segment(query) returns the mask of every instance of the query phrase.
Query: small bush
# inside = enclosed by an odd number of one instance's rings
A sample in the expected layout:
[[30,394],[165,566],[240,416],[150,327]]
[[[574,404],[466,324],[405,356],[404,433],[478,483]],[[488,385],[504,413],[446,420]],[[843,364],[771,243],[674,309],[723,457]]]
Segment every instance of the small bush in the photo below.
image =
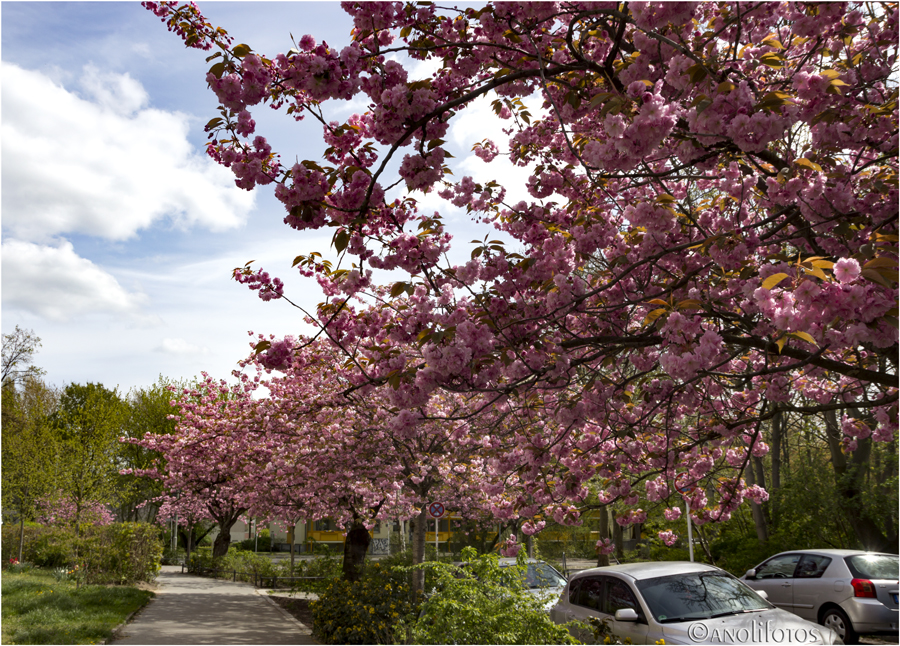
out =
[[21,562],[21,563],[14,559],[10,559],[7,569],[9,573],[15,574],[26,573],[30,572],[34,567],[32,563],[25,562]]
[[191,554],[191,571],[212,570],[213,576],[254,583],[261,577],[287,576],[288,563],[276,563],[266,556],[232,546],[226,555],[217,559],[212,558],[212,548],[200,548]]
[[261,529],[257,538],[251,538],[240,541],[235,547],[239,547],[239,549],[247,551],[270,552],[271,550],[271,537],[269,529]]
[[144,523],[115,523],[104,527],[95,526],[74,542],[76,553],[83,565],[85,581],[91,583],[104,583],[127,584],[152,581],[158,573],[163,549],[161,541],[161,531],[159,527]]
[[384,568],[377,561],[367,564],[362,580],[352,583],[342,580],[333,580],[323,592],[318,600],[311,604],[314,626],[314,635],[327,644],[396,644],[395,635],[397,628],[412,621],[415,616],[415,608],[410,602],[410,595],[405,572]]
[[[66,527],[47,527],[39,525],[26,525],[23,558],[39,567],[53,569],[64,568],[71,571],[78,564],[79,574],[85,582],[125,584],[152,580],[158,572],[162,550],[159,527],[144,523],[116,523],[105,526],[86,526],[82,528],[82,535],[78,537],[74,529]],[[18,527],[2,527],[2,557],[7,563],[18,551]]]
[[292,576],[305,578],[293,582],[292,588],[297,591],[316,593],[320,595],[335,581],[342,577],[342,559],[333,553],[329,552],[320,555],[313,559],[303,560],[297,562]]
[[[416,644],[452,643],[463,644],[578,644],[569,634],[566,627],[553,624],[541,600],[525,591],[520,569],[514,568],[500,568],[495,554],[478,556],[473,548],[465,548],[462,553],[468,576],[462,575],[459,569],[445,564],[427,563],[420,566],[435,570],[437,585],[422,606],[421,614],[405,638]],[[518,567],[525,567],[524,551]]]

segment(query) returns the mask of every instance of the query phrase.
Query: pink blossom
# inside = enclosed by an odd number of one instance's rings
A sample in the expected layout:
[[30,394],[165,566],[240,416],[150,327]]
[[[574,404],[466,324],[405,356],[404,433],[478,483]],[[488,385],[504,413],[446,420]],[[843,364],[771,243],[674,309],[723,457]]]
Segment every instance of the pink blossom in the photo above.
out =
[[860,275],[861,271],[858,261],[852,258],[840,258],[835,264],[833,268],[835,277],[840,283],[848,283],[853,281]]
[[659,539],[667,546],[672,547],[677,541],[678,537],[670,530],[666,530],[664,531],[660,531],[658,534]]

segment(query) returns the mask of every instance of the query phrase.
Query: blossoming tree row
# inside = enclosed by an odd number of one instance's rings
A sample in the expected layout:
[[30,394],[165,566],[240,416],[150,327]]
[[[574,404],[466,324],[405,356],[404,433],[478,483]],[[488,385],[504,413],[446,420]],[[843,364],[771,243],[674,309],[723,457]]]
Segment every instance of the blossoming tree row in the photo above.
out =
[[[343,269],[315,254],[294,258],[295,270],[318,281],[326,298],[310,316],[347,382],[340,395],[349,401],[377,392],[380,412],[367,420],[323,418],[319,449],[328,454],[326,429],[372,426],[417,442],[448,422],[454,452],[475,449],[495,474],[516,474],[481,485],[495,499],[493,513],[518,516],[537,532],[540,514],[575,523],[583,510],[621,500],[634,508],[621,522],[643,521],[640,499],[666,506],[672,520],[685,496],[695,522],[725,520],[744,499],[763,501],[767,492],[741,477],[750,460],[769,451],[763,433],[778,414],[838,415],[846,452],[862,441],[890,441],[897,431],[898,7],[883,3],[571,2],[489,3],[480,9],[393,2],[342,3],[355,22],[351,42],[336,48],[307,35],[285,54],[258,53],[209,23],[194,4],[145,2],[188,46],[212,52],[206,81],[221,103],[221,116],[209,121],[209,155],[233,171],[240,188],[271,190],[284,205],[284,223],[300,233],[330,228]],[[511,202],[503,185],[452,175],[445,139],[453,122],[485,97],[504,126],[495,137],[477,144],[473,153],[489,164],[501,157],[528,169],[527,199]],[[267,107],[322,123],[323,157],[287,165],[256,128],[253,113]],[[259,365],[278,372],[284,399],[306,407],[304,355],[312,342],[261,340],[255,345]],[[446,260],[453,241],[441,213],[420,210],[418,195],[426,193],[496,229],[498,239],[475,244],[465,264]],[[233,273],[268,302],[288,300],[281,280],[248,264]],[[367,108],[343,122],[328,119],[325,101],[365,101]],[[380,286],[377,271],[392,270],[403,278]],[[409,69],[423,60],[432,73],[411,79]],[[358,509],[377,505],[368,488]]]

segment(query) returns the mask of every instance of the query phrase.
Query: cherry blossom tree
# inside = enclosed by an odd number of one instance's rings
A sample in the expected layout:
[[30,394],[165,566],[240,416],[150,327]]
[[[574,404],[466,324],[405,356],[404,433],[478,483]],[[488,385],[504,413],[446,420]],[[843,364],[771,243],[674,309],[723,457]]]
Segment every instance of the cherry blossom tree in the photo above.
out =
[[[205,503],[199,497],[166,495],[159,500],[153,501],[159,504],[159,508],[155,518],[158,523],[175,522],[176,534],[180,534],[185,544],[186,558],[186,563],[190,563],[193,546],[205,537],[215,526],[215,520],[211,515]],[[201,527],[201,534],[195,538],[194,534],[197,527]],[[205,530],[200,526],[205,525]],[[183,526],[184,530],[179,529]]]
[[[888,442],[897,430],[897,75],[898,7],[880,3],[598,3],[576,2],[496,3],[462,10],[400,2],[342,3],[355,25],[350,44],[335,48],[308,35],[286,53],[263,56],[207,22],[195,5],[144,3],[191,47],[212,51],[207,81],[222,107],[208,124],[210,156],[233,171],[242,189],[270,186],[285,208],[285,224],[300,232],[331,227],[343,268],[315,254],[295,258],[294,267],[319,282],[327,298],[310,317],[368,384],[383,384],[399,419],[426,405],[437,392],[480,394],[472,416],[502,408],[510,415],[540,410],[539,431],[515,435],[518,466],[553,465],[555,474],[526,486],[553,517],[576,523],[580,510],[620,499],[635,506],[640,486],[647,500],[674,508],[684,491],[696,522],[723,520],[745,499],[764,500],[766,491],[740,477],[753,456],[765,455],[764,429],[778,414],[837,415],[846,451],[865,438]],[[529,170],[528,200],[507,201],[505,186],[452,175],[445,138],[454,119],[484,98],[503,122],[502,135],[475,146],[475,155],[491,164],[502,158]],[[323,125],[324,162],[309,159],[287,166],[257,129],[251,112],[266,104],[297,119],[313,118]],[[496,228],[498,238],[475,244],[468,263],[447,262],[451,241],[442,213],[419,210],[419,191]],[[281,280],[248,265],[233,274],[267,301],[288,301]],[[324,114],[325,101],[368,101],[367,109],[341,123]],[[393,285],[376,285],[376,270],[405,272]],[[410,68],[424,60],[433,73],[411,79]],[[641,522],[645,512],[635,507],[623,522]],[[589,494],[588,482],[601,482],[599,495]]]
[[133,443],[158,454],[157,466],[147,469],[125,469],[122,474],[143,476],[160,479],[166,493],[179,509],[202,507],[219,526],[213,545],[213,557],[225,556],[229,548],[231,527],[249,510],[253,510],[256,497],[265,488],[259,479],[258,465],[269,462],[268,447],[253,442],[253,435],[240,425],[243,409],[254,405],[250,395],[254,387],[244,384],[230,386],[222,380],[217,381],[206,374],[194,388],[184,388],[181,398],[173,402],[177,424],[174,433],[146,433],[143,438],[122,438],[126,442]]
[[391,386],[369,384],[354,366],[343,361],[339,349],[328,343],[289,338],[279,340],[259,338],[254,346],[265,351],[254,353],[242,364],[258,371],[254,379],[244,376],[248,383],[261,383],[268,391],[268,396],[257,400],[255,407],[246,409],[251,415],[242,425],[260,435],[255,441],[266,443],[273,460],[262,470],[271,509],[291,509],[311,520],[330,517],[347,530],[344,555],[344,577],[355,581],[361,573],[370,538],[369,531],[376,521],[414,518],[413,561],[418,564],[424,560],[427,503],[437,499],[468,517],[490,517],[485,491],[493,476],[478,451],[470,450],[467,402],[458,396],[433,397],[426,406],[399,414],[390,402]]
[[96,501],[83,501],[79,510],[77,502],[70,497],[62,496],[47,496],[37,502],[38,511],[37,522],[46,525],[70,527],[77,523],[102,526],[112,524],[115,519],[107,504]]

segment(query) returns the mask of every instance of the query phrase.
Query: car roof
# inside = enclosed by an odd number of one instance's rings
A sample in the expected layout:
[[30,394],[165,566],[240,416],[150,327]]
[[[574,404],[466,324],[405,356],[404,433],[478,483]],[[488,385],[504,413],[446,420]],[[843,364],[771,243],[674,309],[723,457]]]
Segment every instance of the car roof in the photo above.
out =
[[773,556],[779,556],[783,554],[819,554],[831,556],[840,557],[859,555],[871,555],[892,556],[896,557],[897,555],[878,552],[872,552],[860,550],[822,548],[824,549],[809,549],[791,550],[779,553]]
[[641,580],[677,574],[690,574],[700,572],[724,572],[719,568],[703,563],[683,561],[659,561],[655,562],[645,562],[614,565],[589,569],[573,574],[570,580],[584,576],[599,575],[611,573],[618,573],[626,575],[636,580]]

